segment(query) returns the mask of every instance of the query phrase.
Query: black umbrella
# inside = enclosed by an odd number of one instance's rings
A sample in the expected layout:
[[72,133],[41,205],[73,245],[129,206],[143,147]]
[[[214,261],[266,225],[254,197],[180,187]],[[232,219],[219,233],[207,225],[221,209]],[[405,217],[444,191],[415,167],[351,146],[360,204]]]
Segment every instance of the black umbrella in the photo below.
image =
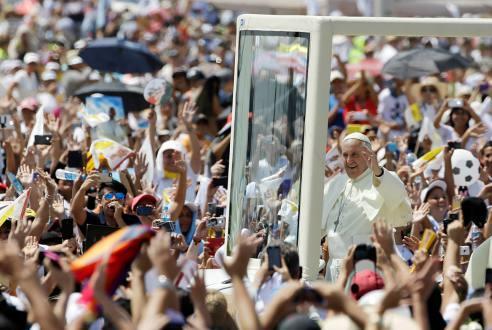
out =
[[114,81],[112,82],[100,82],[90,85],[81,88],[75,92],[75,95],[85,101],[85,98],[90,96],[93,94],[98,93],[109,96],[118,96],[122,98],[124,108],[126,112],[139,111],[147,108],[150,106],[144,98],[143,93],[143,88],[136,86],[126,85],[118,81]]
[[104,39],[97,39],[90,42],[85,48],[81,50],[79,55],[87,65],[94,69],[104,72],[133,73],[143,73],[154,72],[162,68],[163,64],[159,58],[149,51],[147,47],[141,44],[118,38],[106,38]]
[[381,72],[397,78],[404,79],[415,78],[438,73],[457,68],[467,68],[473,63],[459,54],[455,54],[443,49],[427,48],[418,48],[401,52],[396,55],[386,62]]

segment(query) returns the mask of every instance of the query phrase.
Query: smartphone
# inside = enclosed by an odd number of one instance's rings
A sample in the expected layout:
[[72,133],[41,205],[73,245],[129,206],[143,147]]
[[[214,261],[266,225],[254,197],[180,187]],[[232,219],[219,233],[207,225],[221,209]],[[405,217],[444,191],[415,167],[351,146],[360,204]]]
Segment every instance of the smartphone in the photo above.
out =
[[218,187],[220,186],[227,187],[228,183],[228,177],[226,176],[222,176],[220,177],[216,177],[212,178],[212,183],[213,187]]
[[303,287],[296,295],[294,298],[294,302],[296,303],[300,303],[307,302],[312,303],[316,305],[321,305],[325,302],[321,294],[314,289],[309,287]]
[[67,240],[72,238],[74,237],[73,226],[73,218],[67,218],[61,220],[61,230],[62,238],[63,240]]
[[282,265],[281,264],[281,253],[280,246],[269,246],[267,247],[268,261],[269,261],[268,265],[268,269],[272,271],[274,270],[274,266],[279,267],[279,269]]
[[354,265],[357,261],[364,260],[370,260],[376,263],[376,250],[374,246],[373,245],[363,244],[358,244],[355,249],[353,259]]
[[462,145],[461,142],[451,141],[448,142],[448,147],[452,149],[462,149]]
[[157,230],[161,230],[161,229],[167,232],[171,233],[175,232],[175,225],[173,221],[164,221],[160,219],[155,219],[152,224],[152,228],[156,229]]
[[216,215],[216,210],[217,206],[216,203],[208,203],[207,212],[211,215],[213,216]]
[[103,183],[108,183],[112,182],[113,178],[112,179],[112,174],[113,173],[104,171],[104,172],[101,173],[100,178],[100,182]]
[[468,245],[462,245],[464,246],[460,246],[459,253],[460,251],[460,256],[469,256],[471,254],[470,250],[470,246]]
[[52,137],[52,135],[35,135],[34,138],[34,144],[37,145],[51,145]]
[[216,217],[214,217],[210,218],[207,222],[207,227],[214,227],[218,225],[218,221]]
[[67,165],[69,168],[76,168],[81,169],[84,167],[83,160],[83,155],[81,150],[73,150],[68,152],[68,156]]
[[141,205],[136,207],[136,214],[139,216],[147,216],[151,215],[154,211],[155,208],[151,206],[147,206]]
[[486,271],[485,280],[485,284],[488,285],[492,285],[492,268],[487,268]]
[[448,101],[448,107],[453,108],[461,108],[465,105],[464,104],[463,100],[459,99],[452,99]]

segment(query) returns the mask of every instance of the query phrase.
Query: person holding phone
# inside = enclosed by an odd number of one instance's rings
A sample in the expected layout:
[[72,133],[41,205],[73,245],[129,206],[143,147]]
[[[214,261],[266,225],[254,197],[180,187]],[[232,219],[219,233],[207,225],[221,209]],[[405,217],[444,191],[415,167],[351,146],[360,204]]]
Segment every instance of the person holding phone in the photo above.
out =
[[[107,226],[116,228],[134,224],[141,223],[137,216],[124,213],[123,208],[125,204],[127,190],[122,184],[114,180],[107,183],[100,183],[100,173],[94,172],[89,174],[75,194],[71,206],[71,212],[75,221],[82,233],[86,233],[87,224]],[[96,207],[94,211],[86,209],[86,195],[92,187],[96,187],[98,191],[96,202]]]
[[131,210],[137,215],[140,220],[141,224],[151,225],[153,220],[159,217],[159,213],[156,207],[157,205],[157,199],[153,195],[149,194],[141,194],[133,198],[131,206]]

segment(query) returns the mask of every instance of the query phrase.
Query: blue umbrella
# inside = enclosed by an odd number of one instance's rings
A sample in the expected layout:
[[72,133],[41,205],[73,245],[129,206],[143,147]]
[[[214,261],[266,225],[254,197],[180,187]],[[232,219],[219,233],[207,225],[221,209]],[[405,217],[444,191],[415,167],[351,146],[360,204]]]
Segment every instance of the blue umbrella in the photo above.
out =
[[154,72],[162,68],[163,64],[157,56],[149,51],[148,48],[141,44],[118,38],[107,38],[103,39],[97,39],[90,42],[85,48],[81,50],[79,55],[84,61],[88,65],[92,68],[104,72],[133,73],[143,73]]

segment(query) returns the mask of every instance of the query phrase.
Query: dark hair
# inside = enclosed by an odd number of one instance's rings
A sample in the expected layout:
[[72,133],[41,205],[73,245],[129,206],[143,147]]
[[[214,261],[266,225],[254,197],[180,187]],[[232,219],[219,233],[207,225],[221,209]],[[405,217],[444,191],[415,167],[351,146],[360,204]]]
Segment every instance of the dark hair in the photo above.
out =
[[492,147],[492,142],[490,139],[489,142],[488,140],[480,150],[480,155],[483,156],[485,152],[485,149],[489,147]]
[[486,205],[483,199],[476,197],[468,197],[461,202],[461,206],[463,217],[465,227],[469,225],[472,221],[477,227],[482,228],[486,222],[488,214],[488,210]]
[[124,185],[117,181],[113,180],[110,182],[104,182],[100,184],[99,189],[99,198],[101,198],[103,194],[102,192],[104,188],[108,188],[114,191],[115,192],[120,192],[125,194],[126,195],[127,194],[127,190]]
[[458,107],[454,107],[456,108],[451,108],[451,110],[449,116],[448,125],[454,128],[454,123],[452,119],[452,117],[453,113],[459,110],[463,111],[467,114],[468,118],[466,125],[467,130],[469,127],[469,122],[471,118],[470,114],[464,110],[465,109]]
[[292,244],[286,243],[285,242],[281,244],[281,254],[283,257],[286,265],[289,271],[290,276],[294,279],[298,279],[300,276],[299,271],[300,273],[299,255],[296,249]]

